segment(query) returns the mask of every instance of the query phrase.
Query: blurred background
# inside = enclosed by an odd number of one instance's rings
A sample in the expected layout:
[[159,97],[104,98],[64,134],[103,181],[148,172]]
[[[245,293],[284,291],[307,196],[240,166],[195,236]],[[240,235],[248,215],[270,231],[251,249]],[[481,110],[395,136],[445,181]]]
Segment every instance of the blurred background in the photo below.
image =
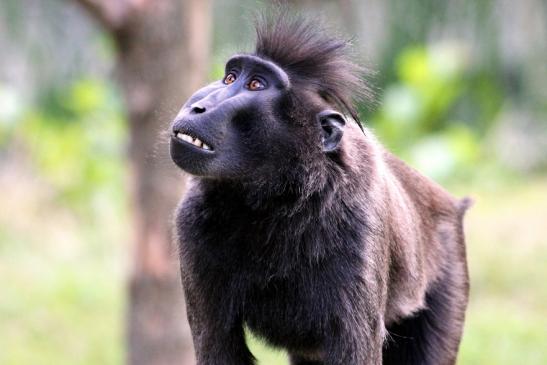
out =
[[[233,52],[251,50],[254,37],[252,13],[269,3],[246,0],[0,0],[0,364],[192,364],[191,341],[186,323],[175,250],[171,243],[170,215],[183,191],[185,178],[170,162],[163,133],[185,99],[198,87],[222,76],[224,60]],[[353,39],[355,59],[375,71],[370,80],[377,95],[375,103],[359,107],[363,120],[395,154],[460,196],[471,195],[476,201],[466,218],[472,289],[459,364],[547,364],[547,3],[543,0],[381,0],[293,1],[294,8],[324,22],[344,36]],[[285,354],[270,350],[250,336],[252,349],[261,364],[286,365]]]

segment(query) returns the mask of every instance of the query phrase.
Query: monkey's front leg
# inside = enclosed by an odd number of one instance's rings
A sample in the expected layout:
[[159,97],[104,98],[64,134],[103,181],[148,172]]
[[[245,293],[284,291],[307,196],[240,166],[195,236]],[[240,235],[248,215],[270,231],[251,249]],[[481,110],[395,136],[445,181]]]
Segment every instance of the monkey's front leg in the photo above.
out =
[[184,286],[186,301],[188,318],[192,334],[196,356],[197,365],[254,365],[254,358],[246,345],[243,327],[241,321],[234,318],[227,317],[227,312],[224,306],[226,300],[222,301],[221,298],[204,298],[199,291],[193,290],[191,283],[186,282]]
[[[325,342],[325,354],[324,365],[382,365],[382,351],[383,335],[384,331],[381,327],[383,322],[380,320],[363,318],[358,316],[349,316],[345,318],[341,318],[341,322],[335,324],[331,332],[333,334],[327,338]],[[359,308],[363,312],[363,307]]]
[[192,332],[197,331],[198,335],[193,335],[194,341],[194,345],[196,353],[197,365],[250,365],[254,364],[254,359],[246,345],[243,330],[242,328],[234,328],[228,331],[223,330],[217,327],[211,327],[197,330],[195,322],[192,326]]

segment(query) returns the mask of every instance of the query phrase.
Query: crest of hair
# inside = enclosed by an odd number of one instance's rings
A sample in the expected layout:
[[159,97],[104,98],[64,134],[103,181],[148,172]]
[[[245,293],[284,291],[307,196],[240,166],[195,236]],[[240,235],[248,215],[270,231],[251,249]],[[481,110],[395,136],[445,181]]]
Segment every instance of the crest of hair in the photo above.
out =
[[372,92],[364,81],[365,69],[352,62],[348,53],[350,41],[330,35],[324,27],[300,15],[292,15],[287,8],[281,8],[267,14],[258,15],[255,23],[257,36],[255,50],[256,55],[271,60],[285,70],[292,82],[302,81],[304,85],[314,87],[317,92],[327,100],[334,103],[347,110],[357,122],[360,122],[353,102],[359,100],[368,101],[372,100]]

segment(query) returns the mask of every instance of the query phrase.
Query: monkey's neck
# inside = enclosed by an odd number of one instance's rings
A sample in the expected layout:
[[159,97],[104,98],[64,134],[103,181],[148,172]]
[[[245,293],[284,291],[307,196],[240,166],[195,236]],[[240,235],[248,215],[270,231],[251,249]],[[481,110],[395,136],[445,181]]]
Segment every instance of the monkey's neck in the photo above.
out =
[[238,183],[230,182],[209,181],[202,184],[203,207],[206,208],[212,224],[230,228],[230,240],[226,244],[234,249],[243,251],[245,256],[251,256],[250,262],[261,263],[260,270],[276,277],[287,275],[296,268],[327,260],[337,252],[344,252],[343,245],[359,245],[363,230],[357,230],[353,227],[362,227],[366,224],[362,206],[344,197],[344,189],[333,181],[327,184],[322,184],[322,188],[305,195],[298,189],[287,189],[281,195],[276,189],[267,193]]
[[281,171],[266,177],[260,178],[233,180],[201,180],[203,192],[220,198],[225,201],[231,201],[232,205],[247,209],[255,214],[266,214],[274,216],[281,214],[295,214],[303,210],[309,210],[311,206],[317,207],[321,206],[321,210],[329,209],[325,206],[332,204],[336,194],[340,192],[341,182],[346,179],[340,178],[341,170],[300,168],[294,166],[286,171]]

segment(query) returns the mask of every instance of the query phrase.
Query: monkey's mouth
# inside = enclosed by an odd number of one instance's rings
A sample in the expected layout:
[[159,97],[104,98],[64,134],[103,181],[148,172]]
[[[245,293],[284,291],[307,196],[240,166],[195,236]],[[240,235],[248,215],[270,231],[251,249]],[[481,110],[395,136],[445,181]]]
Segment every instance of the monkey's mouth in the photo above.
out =
[[180,141],[190,144],[196,147],[197,148],[207,151],[213,151],[213,148],[208,144],[204,142],[200,139],[185,132],[179,131],[174,133],[174,138],[175,138]]
[[173,161],[179,167],[183,170],[191,174],[198,176],[204,176],[208,174],[209,166],[216,158],[216,153],[209,142],[205,142],[202,137],[198,137],[192,132],[184,130],[174,130],[171,135],[170,150],[170,154]]

